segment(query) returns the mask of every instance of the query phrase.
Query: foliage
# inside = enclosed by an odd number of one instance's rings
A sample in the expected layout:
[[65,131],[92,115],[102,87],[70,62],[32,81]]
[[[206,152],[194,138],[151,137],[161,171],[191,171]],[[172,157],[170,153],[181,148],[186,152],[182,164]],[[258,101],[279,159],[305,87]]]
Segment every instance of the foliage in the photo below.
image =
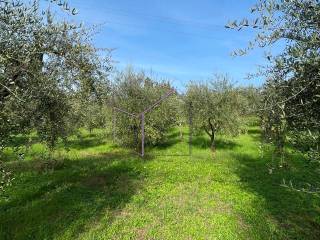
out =
[[[145,110],[158,100],[162,96],[166,94],[172,88],[168,82],[154,80],[147,76],[142,72],[135,72],[132,68],[128,68],[124,71],[119,73],[116,78],[114,85],[112,105],[133,114],[139,114]],[[171,96],[162,102],[151,111],[146,114],[145,119],[145,138],[147,143],[154,145],[164,140],[165,136],[169,129],[177,124],[178,118],[178,111],[179,103],[177,100],[177,96]],[[122,112],[116,110],[114,111],[115,123],[114,130],[121,143],[128,146],[137,146],[141,127],[140,124],[140,116],[130,116]]]
[[[18,133],[25,133],[35,128],[41,137],[52,149],[60,136],[64,139],[73,131],[74,121],[72,105],[69,100],[76,95],[98,96],[98,91],[101,85],[105,85],[110,66],[109,56],[101,58],[98,53],[99,49],[94,48],[91,42],[91,30],[65,21],[61,22],[55,20],[51,10],[41,11],[38,1],[34,0],[30,4],[19,1],[0,1],[0,8],[0,104],[0,114],[1,124],[0,129],[1,149],[9,144],[11,136]],[[65,9],[75,13],[68,5],[57,3]]]
[[272,84],[278,80],[276,79],[270,79],[264,86],[262,93],[262,100],[261,107],[259,110],[259,114],[261,121],[261,127],[263,131],[263,138],[264,142],[268,143],[272,143],[276,146],[275,153],[279,156],[283,158],[284,154],[284,147],[286,142],[288,129],[286,119],[285,104],[281,102],[283,102],[283,88],[277,84]]
[[203,130],[211,137],[211,147],[214,152],[215,150],[215,135],[220,133],[236,135],[239,133],[241,124],[241,117],[244,104],[243,99],[237,90],[235,90],[227,76],[217,75],[213,80],[206,84],[198,83],[190,83],[187,90],[186,97],[186,108],[191,107],[192,109],[193,127],[198,133]]
[[247,87],[237,87],[236,89],[238,92],[240,98],[242,98],[241,101],[244,104],[241,104],[242,109],[241,110],[242,114],[245,115],[249,116],[250,115],[252,116],[256,114],[260,106],[261,98],[261,89],[251,86]]
[[103,128],[109,126],[110,128],[111,120],[111,115],[110,106],[106,106],[105,104],[101,105],[96,102],[86,102],[86,103],[82,105],[79,111],[81,115],[81,126],[86,127],[84,128],[88,129],[91,133],[93,129],[98,128]]
[[0,161],[0,198],[5,192],[7,187],[11,185],[11,184],[14,179],[11,172],[7,170],[4,166],[3,162]]
[[[290,1],[282,0],[260,0],[250,11],[258,16],[252,21],[245,19],[240,22],[235,21],[228,24],[227,27],[240,30],[245,27],[252,27],[259,30],[255,39],[251,42],[247,48],[235,52],[235,55],[241,55],[245,54],[256,46],[263,47],[274,45],[275,43],[285,44],[283,52],[277,56],[267,55],[267,57],[270,61],[270,65],[265,73],[268,79],[264,89],[264,107],[261,114],[265,130],[273,128],[280,129],[278,134],[268,134],[268,137],[276,141],[286,139],[288,134],[294,145],[304,152],[313,152],[318,151],[319,156],[319,143],[320,115],[319,111],[320,99],[320,28],[319,20],[320,18],[320,5],[318,0],[294,0]],[[280,148],[284,144],[277,144]],[[309,140],[305,139],[308,135]]]

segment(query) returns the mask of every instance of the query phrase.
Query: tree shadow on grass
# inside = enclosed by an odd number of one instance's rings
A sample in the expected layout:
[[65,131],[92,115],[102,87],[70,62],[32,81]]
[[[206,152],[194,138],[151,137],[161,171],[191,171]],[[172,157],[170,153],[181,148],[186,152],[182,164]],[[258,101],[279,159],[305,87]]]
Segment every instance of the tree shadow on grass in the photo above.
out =
[[17,136],[13,136],[11,141],[9,142],[8,147],[13,147],[22,146],[26,145],[30,140],[32,143],[39,142],[40,140],[38,136],[19,135],[15,135]]
[[182,140],[180,137],[180,133],[177,129],[173,129],[171,132],[166,135],[162,142],[159,143],[154,146],[146,141],[146,146],[153,147],[159,150],[161,150],[169,148],[179,143],[184,141],[184,137]]
[[[192,137],[192,142],[193,143],[189,144],[189,135],[184,134],[183,139],[180,139],[180,133],[177,131],[170,134],[168,140],[163,143],[157,145],[153,147],[153,151],[150,150],[152,156],[158,156],[181,157],[186,157],[191,156],[194,150],[200,149],[201,150],[206,149],[210,149],[210,145],[211,145],[210,141],[206,135],[197,135]],[[219,150],[231,150],[241,145],[231,140],[225,139],[220,137],[215,140],[216,148]],[[186,147],[181,146],[185,150],[180,153],[163,153],[163,150],[169,149],[173,146],[179,144],[184,144]],[[149,147],[151,146],[146,146]]]
[[[192,142],[192,146],[196,148],[203,149],[209,149],[211,144],[210,141],[207,137],[202,135],[203,136],[197,136],[193,137]],[[216,149],[220,149],[231,150],[235,148],[236,147],[240,146],[239,144],[233,141],[225,139],[219,138],[217,138],[215,142],[216,146]]]
[[84,150],[90,148],[99,146],[105,144],[105,138],[104,138],[100,136],[87,136],[89,137],[75,138],[77,139],[68,140],[66,144],[66,147],[70,149],[80,150]]
[[[145,150],[146,154],[149,159],[153,159],[157,156],[170,157],[184,157],[189,156],[188,141],[188,135],[184,133],[181,139],[180,133],[178,129],[174,129],[169,133],[167,134],[163,141],[155,145],[149,144],[146,142]],[[169,148],[169,151],[165,151],[168,150]],[[182,151],[180,150],[183,149]]]
[[249,129],[247,132],[247,134],[249,134],[252,139],[257,142],[261,142],[262,138],[261,133],[261,129],[257,128],[251,128],[253,129]]
[[[283,179],[289,180],[293,180],[293,183],[313,183],[318,182],[318,175],[312,169],[312,167],[306,167],[300,157],[296,155],[291,157],[289,161],[289,169],[285,169],[279,168],[274,170],[272,174],[269,173],[267,165],[271,161],[266,158],[262,159],[258,157],[255,158],[248,154],[234,153],[233,157],[239,161],[240,165],[236,172],[241,180],[241,186],[250,192],[254,192],[265,199],[265,208],[272,218],[276,220],[276,224],[281,232],[275,232],[265,233],[265,238],[272,236],[276,239],[319,239],[320,235],[320,199],[319,195],[313,195],[295,191],[282,187],[281,184]],[[261,228],[262,233],[265,229],[262,223],[257,223],[256,219],[251,224],[257,228]],[[248,221],[252,221],[252,217],[248,216]]]
[[66,161],[61,169],[45,173],[39,173],[29,165],[29,167],[24,167],[17,178],[15,185],[11,188],[9,194],[13,197],[7,202],[0,202],[0,239],[7,240],[18,239],[53,239],[64,236],[68,239],[74,239],[83,232],[92,227],[96,221],[107,217],[107,221],[111,223],[129,201],[136,191],[142,187],[143,181],[143,168],[140,159],[128,155],[109,153],[99,155],[88,155],[81,159]]
[[254,134],[259,134],[260,136],[261,132],[261,129],[257,128],[250,128],[252,129],[248,129],[247,132],[247,133],[251,135]]

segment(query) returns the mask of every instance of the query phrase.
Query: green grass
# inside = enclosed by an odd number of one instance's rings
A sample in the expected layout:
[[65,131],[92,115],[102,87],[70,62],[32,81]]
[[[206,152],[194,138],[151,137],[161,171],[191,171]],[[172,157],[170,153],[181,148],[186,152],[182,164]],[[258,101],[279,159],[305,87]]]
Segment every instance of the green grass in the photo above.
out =
[[7,155],[9,161],[5,164],[15,172],[16,178],[13,185],[8,191],[9,199],[0,201],[0,240],[31,239],[95,239],[161,239],[165,240],[194,239],[320,239],[320,196],[296,192],[280,186],[283,178],[297,182],[317,182],[319,177],[298,155],[290,154],[288,169],[277,168],[269,175],[270,155],[266,154],[263,158],[259,155],[258,146],[260,137],[258,128],[251,127],[247,134],[234,138],[219,137],[217,144],[217,152],[214,159],[207,147],[208,141],[206,137],[198,137],[194,139],[192,147],[192,157],[187,156],[189,149],[185,141],[180,141],[178,133],[173,132],[167,143],[155,148],[147,148],[148,156],[143,160],[126,150],[117,147],[108,142],[100,131],[90,134],[83,132],[83,139],[72,138],[69,145],[70,151],[66,151],[61,148],[58,153],[62,163],[54,170],[42,170],[40,154],[46,150],[39,144],[33,145],[24,161],[13,161],[12,153],[8,150]]

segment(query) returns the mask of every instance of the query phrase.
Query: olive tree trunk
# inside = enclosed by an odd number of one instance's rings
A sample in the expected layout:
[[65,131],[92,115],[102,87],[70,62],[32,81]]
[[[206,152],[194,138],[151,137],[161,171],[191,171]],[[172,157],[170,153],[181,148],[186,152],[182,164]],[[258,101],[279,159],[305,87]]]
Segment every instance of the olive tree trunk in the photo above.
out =
[[212,123],[211,118],[210,119],[209,117],[208,122],[209,129],[205,128],[206,133],[209,135],[210,139],[210,147],[212,152],[214,153],[216,151],[215,138],[215,134],[216,130],[214,129],[216,129]]
[[216,151],[215,139],[215,135],[213,131],[210,136],[210,143],[211,151],[214,152]]

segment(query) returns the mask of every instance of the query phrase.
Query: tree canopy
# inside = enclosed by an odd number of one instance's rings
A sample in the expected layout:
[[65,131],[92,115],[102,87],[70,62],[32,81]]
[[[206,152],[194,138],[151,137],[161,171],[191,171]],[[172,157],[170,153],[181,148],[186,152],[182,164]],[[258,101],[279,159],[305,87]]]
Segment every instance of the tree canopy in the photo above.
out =
[[216,134],[221,133],[236,135],[239,133],[240,127],[242,122],[241,118],[243,107],[243,102],[240,94],[233,86],[227,76],[220,75],[216,75],[215,78],[208,83],[197,83],[191,82],[188,86],[186,97],[186,108],[191,107],[193,122],[193,128],[198,132],[204,130],[210,137],[212,150],[215,151],[215,140]]
[[[249,43],[247,48],[236,51],[234,55],[243,55],[255,47],[263,47],[270,46],[278,42],[285,44],[284,48],[281,54],[274,56],[268,53],[267,57],[270,62],[269,67],[263,73],[267,78],[263,93],[264,97],[261,112],[265,130],[269,129],[269,134],[268,138],[274,139],[277,143],[279,139],[286,140],[286,136],[290,135],[290,138],[297,147],[304,151],[316,153],[312,154],[313,158],[319,158],[320,128],[320,117],[319,113],[320,99],[320,6],[319,0],[294,0],[290,1],[284,0],[261,0],[250,10],[254,16],[253,20],[244,19],[240,22],[236,21],[230,22],[226,27],[240,30],[247,27],[252,27],[259,30],[255,39]],[[280,146],[282,149],[283,142]]]
[[107,84],[107,78],[110,67],[110,59],[108,55],[101,56],[91,42],[91,30],[65,21],[56,21],[51,10],[40,10],[39,1],[35,0],[28,4],[20,1],[0,1],[0,8],[0,117],[1,123],[0,130],[1,148],[5,147],[13,134],[21,133],[35,129],[41,137],[50,147],[54,146],[59,137],[66,138],[74,125],[70,120],[73,113],[70,100],[77,95],[99,97],[98,91],[100,86]]
[[[130,67],[119,73],[115,78],[112,101],[112,105],[133,114],[138,114],[144,111],[154,103],[162,96],[172,89],[172,87],[169,82],[156,80],[149,77],[143,72],[137,72],[132,68]],[[182,107],[180,103],[177,99],[177,95],[171,96],[161,103],[151,111],[146,114],[146,123],[145,127],[146,133],[146,142],[153,145],[161,142],[164,138],[169,129],[177,124],[179,117],[179,107]],[[141,129],[139,116],[133,117],[118,111],[115,111],[115,127],[116,135],[122,144],[129,146],[136,146],[140,141],[140,129]]]

